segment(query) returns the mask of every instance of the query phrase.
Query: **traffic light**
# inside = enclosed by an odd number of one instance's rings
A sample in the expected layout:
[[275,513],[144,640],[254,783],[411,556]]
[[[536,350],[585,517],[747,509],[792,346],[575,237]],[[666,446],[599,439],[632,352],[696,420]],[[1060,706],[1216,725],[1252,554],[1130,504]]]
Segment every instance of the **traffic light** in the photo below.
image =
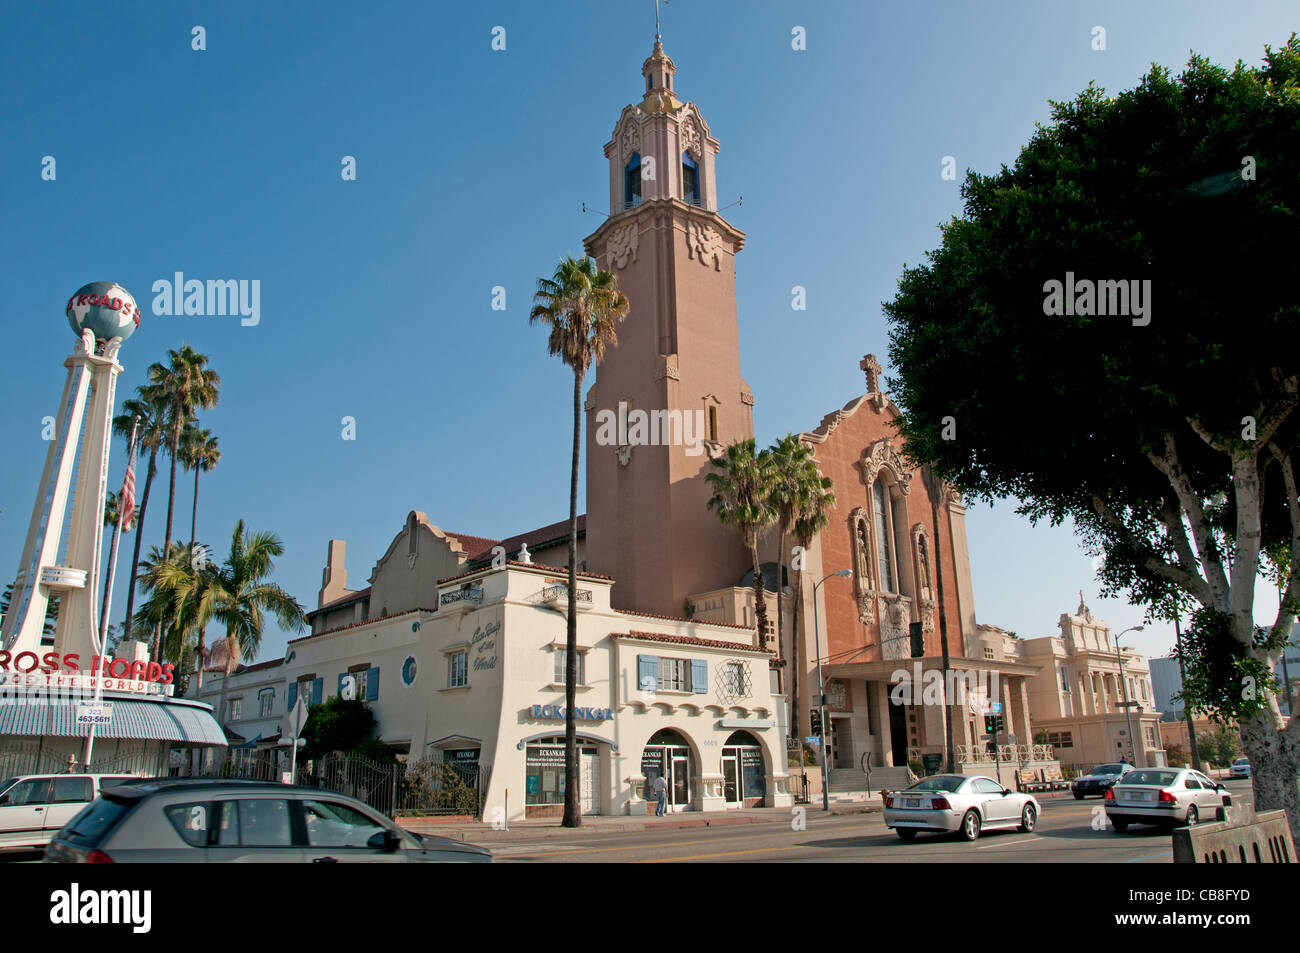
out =
[[986,733],[995,736],[1003,730],[1004,726],[1003,716],[999,714],[989,714],[985,716],[985,725]]
[[912,622],[909,626],[909,630],[911,645],[911,658],[917,658],[923,657],[925,653],[922,623],[918,622]]

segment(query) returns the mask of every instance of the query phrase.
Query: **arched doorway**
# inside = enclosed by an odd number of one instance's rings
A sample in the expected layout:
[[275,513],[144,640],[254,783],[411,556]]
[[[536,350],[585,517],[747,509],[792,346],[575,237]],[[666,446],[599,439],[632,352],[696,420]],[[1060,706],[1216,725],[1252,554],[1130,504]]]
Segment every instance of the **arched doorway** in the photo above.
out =
[[[531,739],[525,747],[525,816],[530,817],[562,817],[566,786],[564,748],[564,735]],[[601,808],[601,778],[598,742],[578,734],[577,739],[579,774],[579,801],[581,813],[585,815],[599,815]]]
[[723,795],[727,806],[732,808],[762,806],[766,793],[766,772],[762,748],[757,739],[748,731],[740,730],[732,733],[725,741],[722,752]]
[[687,810],[691,805],[691,780],[694,773],[694,767],[689,744],[680,733],[672,729],[661,729],[651,736],[643,749],[642,762],[642,773],[646,778],[641,796],[650,804],[654,804],[657,799],[654,793],[654,781],[663,775],[668,781],[668,810]]

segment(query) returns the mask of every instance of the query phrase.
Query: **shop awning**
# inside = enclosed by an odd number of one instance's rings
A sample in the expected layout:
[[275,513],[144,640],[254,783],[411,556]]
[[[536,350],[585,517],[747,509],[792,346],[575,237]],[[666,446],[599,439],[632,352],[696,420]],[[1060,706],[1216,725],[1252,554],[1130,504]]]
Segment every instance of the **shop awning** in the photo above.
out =
[[[179,699],[159,700],[123,697],[113,693],[106,693],[102,701],[112,704],[111,721],[96,727],[96,737],[102,739],[137,739],[174,741],[194,745],[226,746],[225,736],[212,716],[210,706]],[[64,700],[51,704],[49,699],[39,694],[14,698],[19,703],[0,706],[0,736],[86,737],[90,726],[75,723],[76,704]]]

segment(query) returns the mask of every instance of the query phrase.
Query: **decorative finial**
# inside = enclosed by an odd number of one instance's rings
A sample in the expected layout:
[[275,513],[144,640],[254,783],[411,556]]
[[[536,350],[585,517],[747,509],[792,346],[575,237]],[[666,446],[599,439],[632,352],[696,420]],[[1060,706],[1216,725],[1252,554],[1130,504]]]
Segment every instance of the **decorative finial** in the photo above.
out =
[[518,561],[525,564],[531,564],[532,562],[531,555],[527,548],[526,543],[523,543],[518,554]]
[[858,366],[865,372],[866,378],[867,394],[873,394],[880,393],[879,382],[879,376],[882,369],[874,354],[866,354]]
[[1085,601],[1083,590],[1079,590],[1080,603],[1075,615],[1091,619],[1091,612]]

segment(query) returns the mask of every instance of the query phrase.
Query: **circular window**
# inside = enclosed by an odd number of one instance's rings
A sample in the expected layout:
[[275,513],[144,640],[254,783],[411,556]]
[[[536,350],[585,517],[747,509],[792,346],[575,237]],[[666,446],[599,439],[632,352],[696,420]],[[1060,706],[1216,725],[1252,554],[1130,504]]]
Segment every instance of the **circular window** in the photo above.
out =
[[416,679],[417,671],[417,666],[416,659],[409,655],[405,660],[401,670],[403,682],[408,686],[412,685]]

